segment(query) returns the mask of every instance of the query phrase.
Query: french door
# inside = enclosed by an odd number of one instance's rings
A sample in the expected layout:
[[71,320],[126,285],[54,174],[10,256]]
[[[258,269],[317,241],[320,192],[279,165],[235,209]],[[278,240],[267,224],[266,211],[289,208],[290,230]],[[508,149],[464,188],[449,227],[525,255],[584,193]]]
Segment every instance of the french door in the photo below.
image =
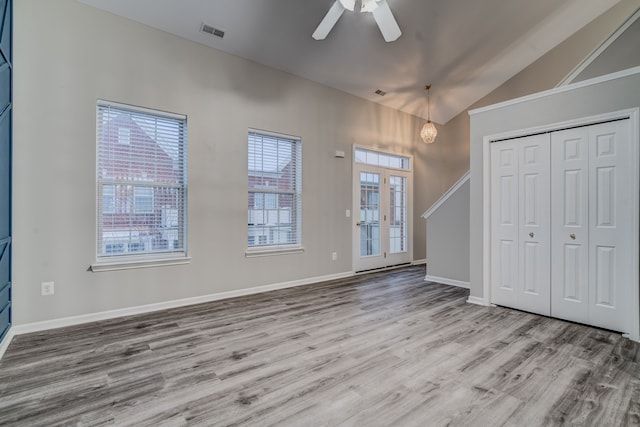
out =
[[410,171],[405,171],[364,164],[354,163],[353,190],[353,221],[354,225],[353,242],[354,271],[364,271],[408,263],[411,261],[411,175]]

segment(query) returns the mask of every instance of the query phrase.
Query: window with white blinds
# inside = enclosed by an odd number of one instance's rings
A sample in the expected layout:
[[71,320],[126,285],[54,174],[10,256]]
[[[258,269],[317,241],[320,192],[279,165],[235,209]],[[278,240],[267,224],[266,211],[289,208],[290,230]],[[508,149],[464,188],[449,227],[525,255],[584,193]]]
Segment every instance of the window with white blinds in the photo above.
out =
[[97,102],[97,192],[97,260],[132,257],[143,258],[153,254],[186,254],[186,150],[187,136],[186,117],[177,115],[102,101]]
[[251,130],[248,134],[248,248],[297,246],[301,245],[301,142],[299,138]]

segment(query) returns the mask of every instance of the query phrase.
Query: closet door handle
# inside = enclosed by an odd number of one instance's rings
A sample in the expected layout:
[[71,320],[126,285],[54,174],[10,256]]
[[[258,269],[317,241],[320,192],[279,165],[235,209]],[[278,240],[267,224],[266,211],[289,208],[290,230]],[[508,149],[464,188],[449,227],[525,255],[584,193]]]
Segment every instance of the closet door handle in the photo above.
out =
[[529,235],[532,239],[534,237],[534,233],[532,232],[530,232]]
[[571,233],[569,237],[573,240],[577,239],[576,238],[575,234],[573,233]]

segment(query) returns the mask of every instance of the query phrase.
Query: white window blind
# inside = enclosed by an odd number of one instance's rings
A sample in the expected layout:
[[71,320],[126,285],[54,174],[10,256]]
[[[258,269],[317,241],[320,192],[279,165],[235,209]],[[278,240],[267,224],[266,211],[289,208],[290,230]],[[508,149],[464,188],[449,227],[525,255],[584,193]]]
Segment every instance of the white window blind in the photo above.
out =
[[99,101],[97,105],[97,189],[96,193],[97,215],[97,256],[98,260],[129,256],[144,257],[153,254],[186,254],[186,146],[187,138],[186,117],[107,102]]
[[250,130],[248,136],[248,246],[254,248],[274,246],[301,245],[301,142],[298,138]]

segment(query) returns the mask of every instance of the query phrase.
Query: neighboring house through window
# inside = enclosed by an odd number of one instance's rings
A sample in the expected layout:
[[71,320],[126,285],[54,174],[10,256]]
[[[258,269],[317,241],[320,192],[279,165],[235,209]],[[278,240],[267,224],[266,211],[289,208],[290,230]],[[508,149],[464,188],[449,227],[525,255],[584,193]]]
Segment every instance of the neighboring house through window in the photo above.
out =
[[186,255],[186,127],[186,117],[182,116],[103,101],[98,101],[97,108],[97,260],[108,261],[124,256],[144,257],[174,255]]
[[296,246],[301,246],[301,142],[299,138],[258,131],[250,130],[248,137],[248,248]]

